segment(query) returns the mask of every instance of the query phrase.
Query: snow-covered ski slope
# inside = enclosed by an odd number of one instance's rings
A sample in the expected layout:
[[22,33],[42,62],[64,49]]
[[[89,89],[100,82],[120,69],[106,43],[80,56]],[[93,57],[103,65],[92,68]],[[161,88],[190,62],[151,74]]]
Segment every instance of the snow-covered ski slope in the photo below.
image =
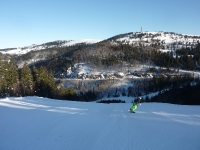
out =
[[157,103],[142,103],[134,114],[127,111],[132,105],[131,103],[119,104],[103,104],[92,102],[88,103],[84,102],[78,102],[54,100],[45,98],[31,97],[24,98],[10,98],[0,99],[0,113],[1,117],[0,122],[0,149],[3,150],[83,150],[165,150],[200,150],[200,106],[188,106]]

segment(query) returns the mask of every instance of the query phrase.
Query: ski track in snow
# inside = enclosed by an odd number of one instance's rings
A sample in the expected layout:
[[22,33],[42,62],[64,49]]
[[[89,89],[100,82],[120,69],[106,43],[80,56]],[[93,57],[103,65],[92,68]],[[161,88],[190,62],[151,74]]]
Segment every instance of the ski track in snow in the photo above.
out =
[[64,150],[68,149],[79,150],[85,149],[92,150],[129,150],[134,149],[141,150],[145,149],[156,150],[179,150],[177,149],[186,150],[199,150],[200,146],[199,141],[200,137],[199,133],[200,129],[200,106],[185,106],[168,104],[152,103],[144,103],[136,109],[136,113],[131,113],[127,110],[131,107],[132,103],[118,104],[107,104],[76,102],[53,100],[45,98],[31,97],[25,98],[10,98],[0,99],[0,113],[1,117],[0,122],[0,149],[4,150],[9,149],[22,150],[20,149],[39,150],[56,150],[54,149]]

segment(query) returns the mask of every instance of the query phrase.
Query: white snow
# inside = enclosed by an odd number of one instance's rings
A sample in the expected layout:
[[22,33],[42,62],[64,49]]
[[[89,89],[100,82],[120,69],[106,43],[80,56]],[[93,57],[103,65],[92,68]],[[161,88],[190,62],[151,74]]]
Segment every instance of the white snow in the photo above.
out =
[[[23,97],[21,98],[8,98],[0,99],[0,113],[1,117],[0,122],[0,150],[7,150],[68,150],[132,150],[130,149],[142,150],[146,149],[153,150],[200,150],[200,145],[199,141],[200,137],[200,106],[195,106],[177,105],[158,103],[143,103],[138,108],[134,114],[127,111],[133,105],[129,102],[124,104],[103,104],[91,102],[78,102],[54,100],[45,98],[33,97]],[[122,97],[122,101],[127,99]]]
[[71,41],[61,46],[70,46],[75,45],[81,43],[91,44],[96,43],[102,41],[100,40],[89,39],[85,39],[83,40],[79,40]]

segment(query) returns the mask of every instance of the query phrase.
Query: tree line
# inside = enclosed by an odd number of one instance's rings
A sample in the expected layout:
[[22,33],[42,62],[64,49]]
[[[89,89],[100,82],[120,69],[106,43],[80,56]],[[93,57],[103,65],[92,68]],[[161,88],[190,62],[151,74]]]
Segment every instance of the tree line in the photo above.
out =
[[158,95],[157,95],[153,97],[148,97],[148,96],[143,100],[146,102],[154,102],[169,103],[173,104],[190,105],[200,105],[200,95],[199,91],[200,87],[200,83],[198,83],[194,86],[188,83],[186,86],[179,88],[173,88],[169,90],[164,90],[159,92]]
[[22,68],[19,69],[13,60],[4,61],[1,57],[0,60],[0,97],[19,96],[35,96],[51,98],[58,99],[68,100],[89,101],[93,100],[97,97],[95,97],[93,92],[89,92],[78,94],[77,93],[75,89],[63,87],[60,83],[56,81],[53,75],[52,71],[47,70],[44,66],[41,66],[41,67],[37,69],[36,67],[30,68],[27,63],[24,64]]

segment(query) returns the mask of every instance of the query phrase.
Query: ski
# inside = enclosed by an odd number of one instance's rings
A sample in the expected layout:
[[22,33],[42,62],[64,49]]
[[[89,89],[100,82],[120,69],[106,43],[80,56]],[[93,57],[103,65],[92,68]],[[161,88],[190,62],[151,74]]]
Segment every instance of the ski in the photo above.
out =
[[134,113],[136,112],[134,111],[128,110],[129,112]]

